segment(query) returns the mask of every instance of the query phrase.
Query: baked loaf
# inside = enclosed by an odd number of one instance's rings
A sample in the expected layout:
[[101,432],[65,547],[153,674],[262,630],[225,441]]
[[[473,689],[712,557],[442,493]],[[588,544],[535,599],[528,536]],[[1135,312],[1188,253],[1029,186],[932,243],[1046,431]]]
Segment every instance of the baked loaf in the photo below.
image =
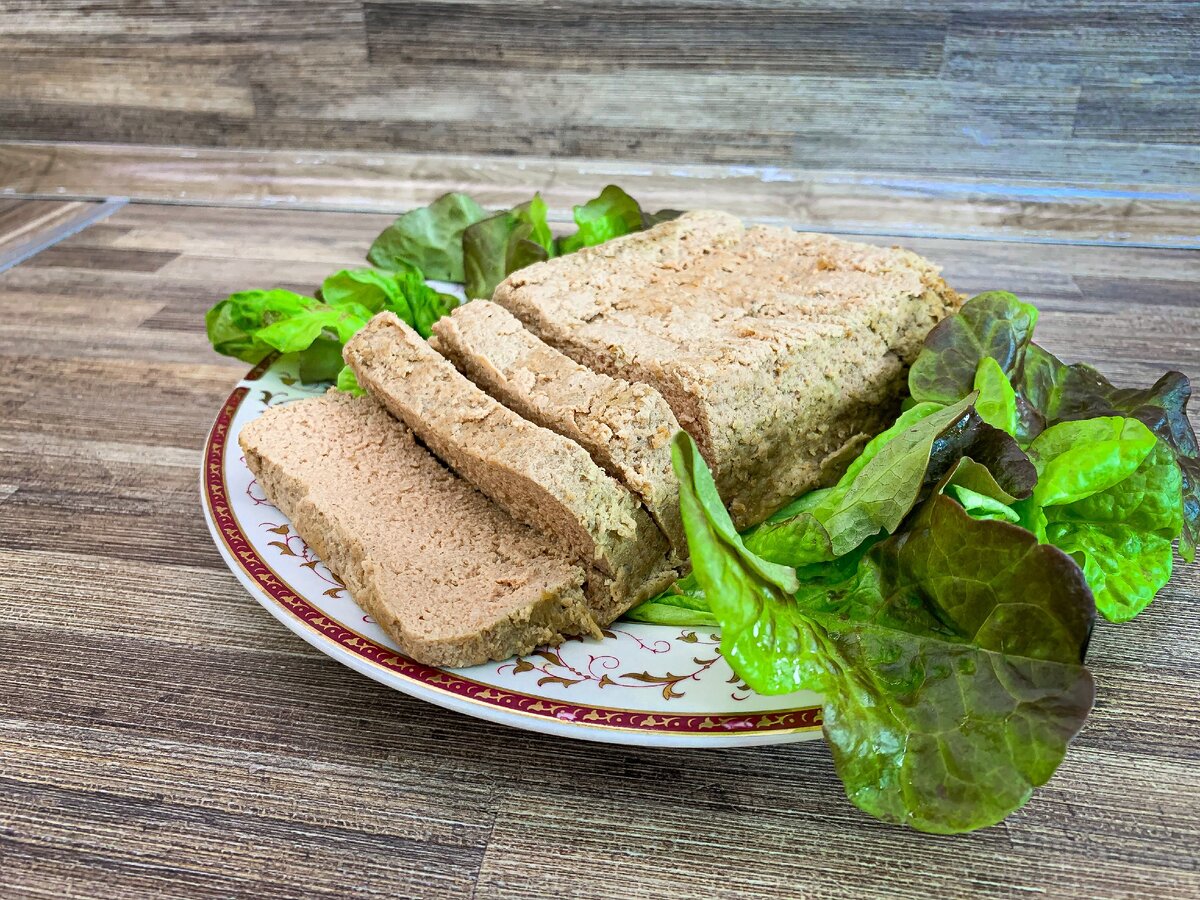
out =
[[582,589],[585,572],[552,541],[515,520],[435,460],[406,429],[371,399],[333,393],[270,409],[242,429],[239,440],[248,465],[272,502],[291,520],[297,532],[344,582],[357,603],[377,621],[407,655],[430,665],[465,666],[522,654],[572,635],[600,634]]
[[747,227],[728,213],[697,211],[641,232],[518,270],[498,287],[493,297],[547,343],[593,371],[655,387],[697,443],[739,528],[756,524],[785,503],[837,473],[838,464],[891,419],[905,373],[931,326],[960,306],[962,298],[942,281],[935,266],[913,253],[772,227]]

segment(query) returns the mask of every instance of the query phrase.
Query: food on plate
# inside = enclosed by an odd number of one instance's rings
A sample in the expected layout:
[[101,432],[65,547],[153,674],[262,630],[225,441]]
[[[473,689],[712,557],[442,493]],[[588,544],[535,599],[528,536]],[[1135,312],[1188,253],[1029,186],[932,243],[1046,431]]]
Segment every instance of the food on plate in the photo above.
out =
[[464,666],[526,653],[541,645],[559,643],[565,636],[599,634],[583,592],[584,571],[551,540],[517,521],[436,461],[406,428],[370,399],[334,393],[269,409],[241,430],[239,441],[249,466],[262,488],[324,562],[343,580],[356,602],[387,631],[405,653],[433,665]]
[[[206,324],[216,349],[255,362],[273,351],[295,354],[302,378],[334,379],[344,392],[270,411],[241,433],[248,462],[272,500],[408,654],[427,662],[464,665],[591,633],[623,613],[640,622],[720,627],[720,649],[738,679],[762,694],[811,689],[824,697],[823,729],[849,798],[873,816],[932,832],[968,831],[1001,821],[1050,778],[1092,706],[1094,687],[1084,656],[1097,615],[1121,623],[1141,613],[1172,576],[1172,544],[1190,562],[1200,533],[1200,450],[1186,412],[1191,383],[1173,371],[1148,389],[1119,389],[1085,364],[1066,365],[1032,341],[1038,310],[1005,292],[984,292],[966,303],[916,254],[776,228],[750,227],[722,212],[648,214],[613,186],[574,211],[577,232],[554,239],[541,197],[496,214],[458,194],[401,217],[374,245],[371,260],[393,271],[352,270],[330,277],[317,300],[281,291],[243,292],[213,307]],[[423,284],[420,270],[468,281],[466,305]]]
[[735,216],[702,210],[611,242],[519,270],[498,287],[493,297],[543,340],[589,368],[630,381],[649,383],[660,392],[714,469],[718,485],[739,528],[755,524],[798,495],[819,485],[826,460],[837,458],[885,426],[894,412],[907,365],[916,357],[928,329],[959,307],[961,299],[938,275],[935,267],[915,254],[780,228],[744,225]]
[[382,312],[346,344],[345,357],[360,385],[407,425],[442,460],[517,519],[556,537],[577,558],[634,589],[660,568],[669,545],[635,496],[603,471],[578,444],[526,420],[482,391],[398,318]]
[[433,344],[482,389],[525,418],[569,438],[584,448],[601,467],[636,493],[677,551],[687,553],[679,509],[679,486],[671,464],[670,440],[681,427],[665,401],[652,386],[613,378],[580,365],[534,336],[501,306],[480,299],[464,305],[435,323]]

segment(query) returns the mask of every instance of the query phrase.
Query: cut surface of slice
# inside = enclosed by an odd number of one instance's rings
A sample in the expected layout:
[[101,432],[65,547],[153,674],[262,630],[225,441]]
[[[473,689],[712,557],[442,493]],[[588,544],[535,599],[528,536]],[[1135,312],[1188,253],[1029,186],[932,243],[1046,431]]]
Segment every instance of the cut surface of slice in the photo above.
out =
[[439,458],[520,521],[558,539],[575,558],[631,585],[655,570],[667,552],[668,542],[632,493],[599,468],[577,443],[528,421],[481,390],[392,313],[380,313],[345,345],[344,356],[362,386],[413,430]]
[[346,585],[355,600],[409,656],[429,665],[466,666],[529,652],[538,646],[558,644],[567,636],[599,633],[582,588],[586,573],[549,540],[517,521],[439,463],[406,429],[370,398],[331,394],[270,409],[243,428],[238,439],[250,468],[269,499],[290,519],[297,533]]
[[586,368],[536,337],[505,309],[484,299],[462,305],[433,326],[438,349],[485,391],[527,419],[577,442],[600,466],[640,497],[647,509],[678,551],[687,552],[680,519],[679,486],[671,464],[670,440],[681,426],[662,396],[648,384],[626,382]]
[[906,369],[932,326],[959,307],[962,298],[941,280],[936,267],[910,251],[877,247],[828,236],[760,226],[748,227],[726,213],[697,211],[641,232],[518,270],[498,287],[493,297],[540,338],[588,368],[656,388],[701,449],[739,528],[753,525],[796,496],[818,485],[831,459],[859,434],[878,431],[894,412]]

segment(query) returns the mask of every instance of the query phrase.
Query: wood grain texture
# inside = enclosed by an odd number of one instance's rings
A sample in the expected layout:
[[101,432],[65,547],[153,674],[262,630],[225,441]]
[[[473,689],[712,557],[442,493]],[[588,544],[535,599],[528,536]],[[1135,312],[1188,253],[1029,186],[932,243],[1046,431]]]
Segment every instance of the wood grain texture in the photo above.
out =
[[412,2],[297,0],[284,15],[268,0],[234,0],[198,5],[181,0],[80,3],[73,0],[12,0],[0,5],[0,139],[81,140],[220,147],[388,150],[764,165],[816,170],[840,168],[962,176],[1095,180],[1099,174],[1126,182],[1200,183],[1195,103],[1200,84],[1200,8],[1171,0],[1083,0],[1047,5],[1018,0],[965,0],[933,4],[910,0],[652,0],[579,0],[570,4],[493,0],[419,0]]
[[427,203],[448,190],[466,190],[488,206],[513,206],[540,190],[550,206],[551,221],[570,222],[570,207],[591,198],[607,183],[618,182],[649,208],[721,208],[755,221],[850,234],[945,236],[1035,241],[1200,248],[1200,189],[1129,184],[1082,185],[885,175],[852,171],[818,172],[772,167],[643,164],[629,162],[388,153],[259,151],[94,144],[0,142],[0,196],[97,198],[115,194],[155,202],[311,208],[398,212]]
[[[1099,686],[1098,706],[1055,779],[1002,825],[971,835],[940,839],[883,826],[848,805],[821,743],[736,751],[656,751],[569,742],[510,730],[419,703],[343,668],[292,636],[252,601],[223,564],[198,513],[197,478],[204,432],[245,365],[212,355],[200,327],[204,308],[234,289],[277,285],[310,291],[330,270],[356,263],[387,215],[132,204],[0,277],[0,512],[0,897],[188,897],[657,898],[1176,898],[1200,896],[1200,569],[1182,565],[1168,590],[1133,624],[1098,627],[1089,658]],[[902,242],[935,259],[961,291],[1010,288],[1043,308],[1040,336],[1055,353],[1093,361],[1120,383],[1145,383],[1170,366],[1195,374],[1200,354],[1200,252],[914,238]]]

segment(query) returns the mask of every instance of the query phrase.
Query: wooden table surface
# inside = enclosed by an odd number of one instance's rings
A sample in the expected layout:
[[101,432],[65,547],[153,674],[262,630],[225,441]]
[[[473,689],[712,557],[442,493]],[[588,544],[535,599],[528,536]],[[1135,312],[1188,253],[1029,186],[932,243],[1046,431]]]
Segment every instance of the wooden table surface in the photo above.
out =
[[[1181,566],[1168,590],[1133,624],[1099,626],[1089,658],[1098,683],[1097,708],[1053,781],[1003,824],[969,836],[933,837],[879,824],[847,803],[823,743],[728,751],[662,751],[572,742],[490,725],[410,699],[334,663],[289,633],[254,602],[224,566],[201,519],[197,485],[201,444],[219,405],[246,366],[211,353],[201,328],[204,309],[233,290],[274,286],[310,291],[334,268],[357,263],[387,215],[128,203],[114,212],[88,202],[0,200],[0,264],[24,258],[0,275],[0,893],[4,897],[597,897],[1200,897],[1200,570]],[[913,237],[900,241],[943,264],[949,281],[963,291],[1005,287],[1042,307],[1041,342],[1064,357],[1093,361],[1119,383],[1147,384],[1170,366],[1200,377],[1200,251]]]

